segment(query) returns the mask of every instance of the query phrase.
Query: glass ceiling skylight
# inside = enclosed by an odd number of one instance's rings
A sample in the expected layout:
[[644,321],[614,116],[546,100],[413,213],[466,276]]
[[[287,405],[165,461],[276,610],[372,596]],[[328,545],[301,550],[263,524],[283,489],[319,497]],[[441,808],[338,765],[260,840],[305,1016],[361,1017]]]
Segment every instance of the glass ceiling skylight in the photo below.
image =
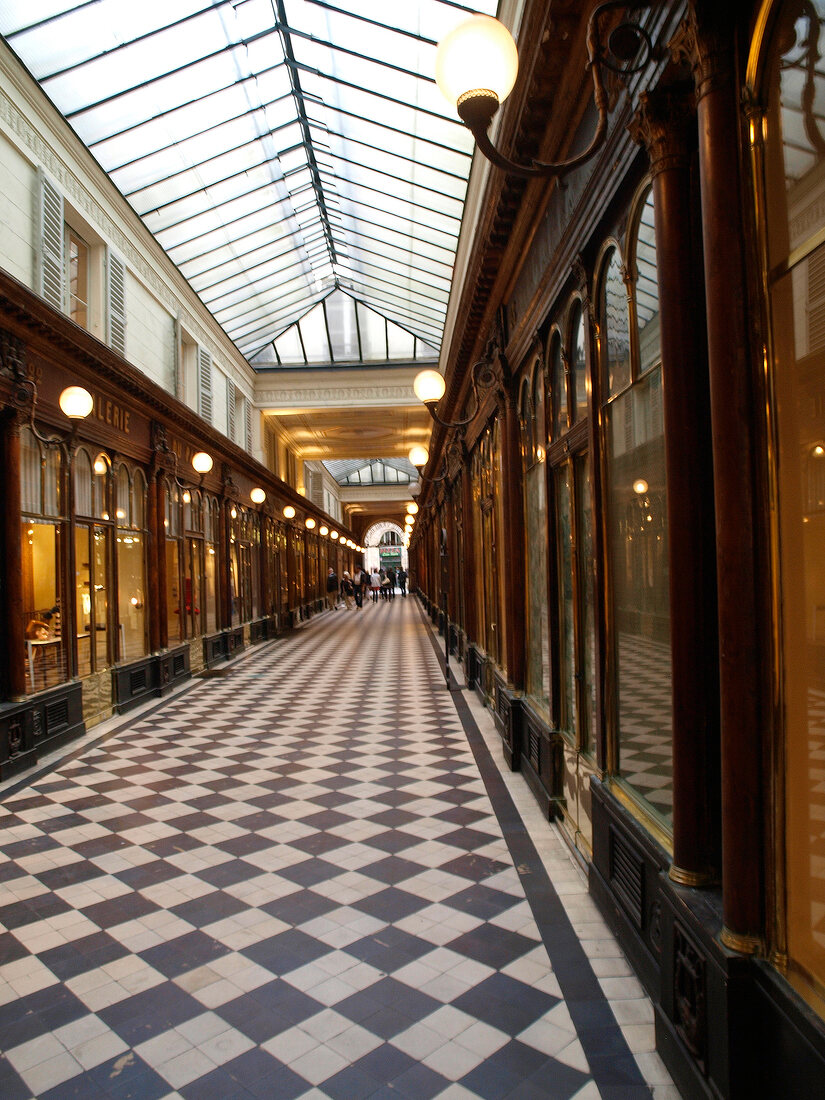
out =
[[333,365],[361,363],[427,361],[437,360],[438,353],[436,349],[341,290],[334,290],[299,321],[290,326],[255,357],[253,364],[257,366],[304,367],[308,365]]
[[365,459],[323,461],[323,465],[341,486],[351,485],[386,485],[409,484],[418,480],[418,471],[406,458],[369,460]]
[[[436,42],[471,11],[495,13],[496,0],[477,0],[472,8],[447,0],[338,0],[143,0],[136,4],[115,0],[0,0],[0,30],[241,350],[251,359],[338,287],[422,343],[439,349],[472,149],[472,136],[451,113],[432,80]],[[333,344],[344,334],[329,333]]]

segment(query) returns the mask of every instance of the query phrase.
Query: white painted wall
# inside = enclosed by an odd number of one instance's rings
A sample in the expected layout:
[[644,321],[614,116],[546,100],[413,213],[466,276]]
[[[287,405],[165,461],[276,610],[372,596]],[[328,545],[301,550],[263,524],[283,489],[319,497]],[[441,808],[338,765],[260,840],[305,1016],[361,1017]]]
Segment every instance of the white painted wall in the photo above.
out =
[[155,382],[174,394],[174,375],[175,335],[173,318],[133,274],[127,270],[125,295],[127,320],[126,331],[126,356],[129,361]]
[[35,254],[34,250],[35,228],[35,205],[37,177],[33,165],[8,141],[0,130],[0,213],[0,265],[11,275],[30,288],[34,288]]

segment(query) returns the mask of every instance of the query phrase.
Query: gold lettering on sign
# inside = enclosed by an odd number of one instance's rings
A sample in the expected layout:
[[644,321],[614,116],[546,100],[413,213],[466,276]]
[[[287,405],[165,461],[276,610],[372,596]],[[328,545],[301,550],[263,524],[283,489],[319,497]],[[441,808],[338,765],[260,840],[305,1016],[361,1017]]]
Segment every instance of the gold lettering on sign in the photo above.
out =
[[108,399],[101,399],[94,396],[94,415],[96,419],[108,424],[124,434],[130,434],[130,411]]

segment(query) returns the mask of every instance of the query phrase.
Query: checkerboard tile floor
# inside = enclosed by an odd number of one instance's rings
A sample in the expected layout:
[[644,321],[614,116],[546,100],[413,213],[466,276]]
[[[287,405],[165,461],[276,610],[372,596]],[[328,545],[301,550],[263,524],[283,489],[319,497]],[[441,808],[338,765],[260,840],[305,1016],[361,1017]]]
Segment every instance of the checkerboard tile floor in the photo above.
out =
[[[17,1098],[205,1098],[519,1097],[677,1096],[655,1063],[647,1084],[637,1066],[618,1080],[590,1065],[455,708],[414,600],[397,600],[350,615],[332,613],[239,662],[85,746],[40,776],[6,789],[0,814],[0,1026],[0,1097]],[[605,1066],[626,1041],[605,1000]]]

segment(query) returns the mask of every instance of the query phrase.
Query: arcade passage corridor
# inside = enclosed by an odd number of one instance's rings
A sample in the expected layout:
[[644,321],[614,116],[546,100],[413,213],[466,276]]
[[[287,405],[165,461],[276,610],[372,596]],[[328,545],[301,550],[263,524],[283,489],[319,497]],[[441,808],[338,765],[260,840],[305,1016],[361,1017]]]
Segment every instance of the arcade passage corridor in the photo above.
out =
[[185,1098],[402,1097],[576,1098],[679,1097],[654,1050],[652,1008],[587,895],[586,880],[518,777],[502,773],[491,719],[468,691],[446,692],[433,638],[416,600],[398,600],[315,617],[303,628],[187,685],[174,697],[94,731],[58,763],[3,788],[0,906],[0,1096],[5,1100],[39,1097]]

